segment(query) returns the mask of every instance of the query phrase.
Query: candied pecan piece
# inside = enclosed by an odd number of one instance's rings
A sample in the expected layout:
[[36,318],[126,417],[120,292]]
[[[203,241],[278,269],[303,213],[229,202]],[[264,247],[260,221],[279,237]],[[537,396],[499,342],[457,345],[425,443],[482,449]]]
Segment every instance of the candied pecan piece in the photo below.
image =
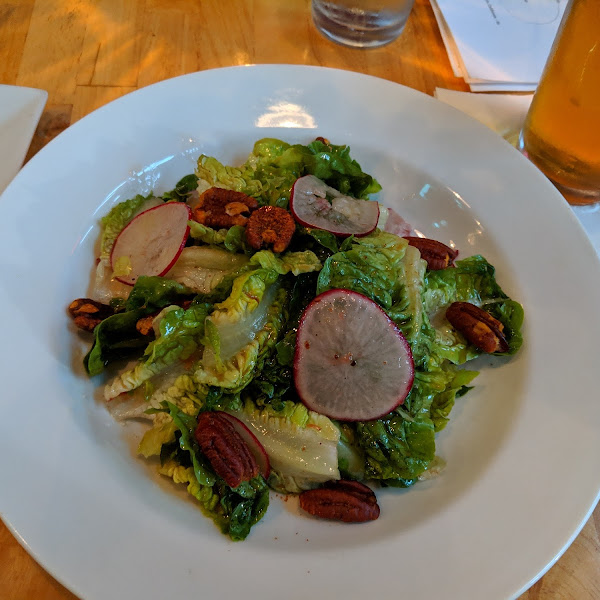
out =
[[345,480],[329,481],[318,489],[308,490],[301,493],[299,498],[301,508],[313,515],[318,517],[346,522],[363,522],[377,519],[380,513],[375,494],[369,487],[357,481]]
[[114,314],[113,308],[108,305],[98,302],[88,298],[80,298],[72,301],[69,306],[68,310],[76,326],[83,330],[92,332],[101,321]]
[[255,199],[240,192],[216,187],[211,187],[200,195],[197,205],[193,212],[193,218],[198,222],[210,227],[221,228],[227,228],[237,225],[244,226],[252,212],[259,206]]
[[453,302],[446,311],[446,317],[452,326],[458,331],[472,344],[485,353],[507,352],[509,347],[503,332],[504,327],[502,323],[487,312],[473,304],[466,302]]
[[145,317],[140,318],[136,323],[136,330],[140,333],[145,336],[153,334],[153,322],[156,316],[157,315],[150,315]]
[[232,488],[238,487],[243,481],[247,481],[257,476],[259,472],[258,465],[247,444],[237,432],[229,420],[218,412],[204,412],[199,415],[198,422],[195,432],[195,437],[203,453],[209,461],[215,473],[223,479]]
[[254,249],[259,250],[265,245],[271,246],[274,252],[280,253],[284,251],[288,246],[295,231],[295,221],[289,212],[283,208],[272,206],[264,206],[253,212],[248,221],[246,228],[246,238],[249,245]]
[[422,257],[427,263],[428,270],[440,270],[453,265],[453,261],[458,255],[458,250],[452,248],[436,240],[426,238],[422,238],[414,236],[405,236],[404,239],[406,239],[410,245],[417,248],[420,252]]

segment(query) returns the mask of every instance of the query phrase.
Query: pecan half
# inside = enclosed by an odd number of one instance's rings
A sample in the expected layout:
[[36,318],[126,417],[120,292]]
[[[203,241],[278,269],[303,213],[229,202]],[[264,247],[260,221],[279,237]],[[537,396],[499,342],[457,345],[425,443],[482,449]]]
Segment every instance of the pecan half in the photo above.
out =
[[446,311],[446,317],[452,326],[458,331],[472,344],[485,353],[507,352],[509,347],[503,332],[503,324],[484,310],[469,302],[453,302]]
[[255,199],[240,192],[216,187],[211,187],[200,195],[197,205],[193,212],[193,218],[198,222],[210,227],[221,228],[227,228],[237,225],[244,226],[252,212],[259,206]]
[[427,268],[430,270],[440,270],[453,265],[453,261],[458,255],[458,251],[436,240],[425,238],[409,236],[404,238],[409,244],[419,250],[423,259],[427,262]]
[[301,508],[311,514],[318,517],[346,522],[363,522],[377,519],[380,513],[375,494],[370,488],[359,482],[348,480],[329,481],[320,488],[302,492],[299,497]]
[[72,301],[69,306],[68,310],[76,326],[83,330],[92,332],[101,321],[114,314],[113,308],[108,305],[100,303],[88,298],[80,298]]
[[258,465],[247,444],[237,432],[228,419],[218,412],[204,412],[199,415],[198,422],[195,432],[195,437],[202,452],[209,461],[215,473],[223,479],[232,488],[238,487],[243,481],[247,481],[258,475],[259,471]]
[[271,246],[274,252],[280,253],[284,251],[288,246],[295,231],[295,221],[289,212],[283,208],[272,206],[264,206],[253,212],[248,221],[246,229],[246,238],[249,245],[254,249],[259,250],[265,245]]

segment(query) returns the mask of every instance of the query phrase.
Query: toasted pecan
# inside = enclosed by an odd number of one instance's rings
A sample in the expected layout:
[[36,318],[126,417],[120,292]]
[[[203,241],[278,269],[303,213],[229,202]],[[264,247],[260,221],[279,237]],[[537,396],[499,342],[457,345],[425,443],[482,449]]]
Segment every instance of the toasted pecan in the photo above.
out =
[[329,139],[319,136],[315,138],[315,141],[319,141],[328,146],[331,146],[331,141],[330,143]]
[[363,522],[377,519],[380,513],[375,494],[369,487],[357,481],[345,480],[329,481],[319,488],[302,492],[299,498],[301,508],[307,512],[318,517],[346,522]]
[[72,301],[69,306],[68,310],[76,326],[83,330],[92,332],[101,321],[114,314],[114,309],[110,306],[88,298],[80,298]]
[[254,249],[259,250],[264,246],[268,246],[272,247],[273,251],[279,253],[284,251],[290,243],[296,227],[294,219],[288,211],[282,208],[273,206],[264,206],[253,212],[248,221],[246,228],[246,238],[249,245]]
[[207,411],[200,414],[195,432],[195,437],[202,452],[207,458],[216,474],[223,479],[232,488],[238,487],[243,481],[247,481],[257,476],[259,472],[259,467],[247,444],[236,430],[228,419],[218,412]]
[[452,266],[455,259],[458,255],[458,250],[452,248],[436,240],[412,236],[405,236],[404,239],[406,239],[410,245],[417,248],[420,252],[422,257],[427,263],[428,270],[440,270]]
[[240,192],[216,187],[212,187],[201,194],[197,205],[193,212],[193,218],[198,222],[210,227],[219,228],[227,228],[237,225],[244,226],[252,212],[259,206],[255,199]]
[[453,302],[446,311],[446,317],[452,326],[464,336],[469,342],[485,353],[507,352],[510,348],[503,332],[504,327],[502,323],[480,307],[467,302]]

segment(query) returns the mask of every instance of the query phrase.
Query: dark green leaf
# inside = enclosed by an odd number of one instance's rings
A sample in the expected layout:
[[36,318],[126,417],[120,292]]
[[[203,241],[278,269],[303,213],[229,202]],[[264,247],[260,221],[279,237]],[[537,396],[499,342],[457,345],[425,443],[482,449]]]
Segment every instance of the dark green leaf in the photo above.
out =
[[170,200],[181,201],[185,202],[191,193],[197,189],[198,185],[198,177],[194,174],[190,174],[183,177],[176,185],[174,189],[162,195],[162,199],[166,201]]

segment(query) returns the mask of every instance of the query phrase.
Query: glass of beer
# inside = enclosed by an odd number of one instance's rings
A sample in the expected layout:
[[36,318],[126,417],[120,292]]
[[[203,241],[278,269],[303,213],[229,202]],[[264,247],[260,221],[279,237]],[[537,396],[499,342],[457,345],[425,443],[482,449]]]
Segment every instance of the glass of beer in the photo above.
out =
[[520,135],[520,149],[554,184],[571,204],[589,204],[600,202],[600,0],[570,0],[567,6],[554,43]]

